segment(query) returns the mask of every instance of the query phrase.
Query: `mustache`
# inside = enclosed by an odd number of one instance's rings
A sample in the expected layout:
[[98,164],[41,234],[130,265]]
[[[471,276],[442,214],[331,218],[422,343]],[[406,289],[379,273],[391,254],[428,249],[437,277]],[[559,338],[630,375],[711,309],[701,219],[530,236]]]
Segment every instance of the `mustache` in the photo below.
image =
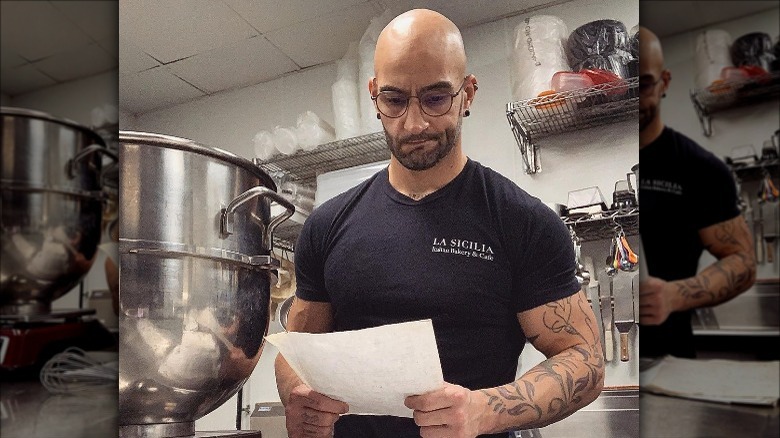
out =
[[399,143],[404,143],[417,141],[432,140],[438,140],[440,136],[435,134],[417,134],[415,135],[411,135],[403,137],[399,139]]

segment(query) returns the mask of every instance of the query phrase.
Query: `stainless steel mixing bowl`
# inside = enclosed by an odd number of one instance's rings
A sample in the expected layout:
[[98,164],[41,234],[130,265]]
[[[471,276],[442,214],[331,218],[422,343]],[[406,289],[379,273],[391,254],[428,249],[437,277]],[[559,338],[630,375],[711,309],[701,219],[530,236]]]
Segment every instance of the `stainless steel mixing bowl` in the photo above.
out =
[[[270,314],[270,287],[278,262],[271,258],[272,232],[277,225],[294,213],[294,207],[276,192],[276,186],[268,175],[249,161],[224,151],[204,146],[182,138],[146,133],[120,131],[120,319],[119,420],[121,437],[188,436],[194,434],[194,421],[221,405],[242,386],[253,370],[261,354]],[[271,200],[281,204],[287,209],[281,216],[270,217]]]
[[102,155],[108,155],[116,159],[116,155],[107,150],[103,139],[93,131],[74,122],[57,118],[45,113],[18,108],[0,107],[2,122],[2,163],[0,167],[0,191],[2,195],[2,230],[0,236],[0,315],[37,315],[50,313],[51,301],[71,290],[91,268],[100,240],[103,197],[100,180]]

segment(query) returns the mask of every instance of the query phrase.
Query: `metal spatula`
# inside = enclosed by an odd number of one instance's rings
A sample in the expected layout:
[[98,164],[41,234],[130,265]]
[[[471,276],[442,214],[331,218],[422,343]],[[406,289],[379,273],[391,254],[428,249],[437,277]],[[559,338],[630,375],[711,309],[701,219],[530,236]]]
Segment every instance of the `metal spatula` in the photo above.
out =
[[615,276],[612,277],[611,292],[614,298],[614,311],[615,325],[619,333],[620,339],[620,359],[625,362],[629,360],[629,347],[628,336],[631,329],[636,322],[634,313],[633,286],[633,280],[637,273],[631,272],[618,271]]

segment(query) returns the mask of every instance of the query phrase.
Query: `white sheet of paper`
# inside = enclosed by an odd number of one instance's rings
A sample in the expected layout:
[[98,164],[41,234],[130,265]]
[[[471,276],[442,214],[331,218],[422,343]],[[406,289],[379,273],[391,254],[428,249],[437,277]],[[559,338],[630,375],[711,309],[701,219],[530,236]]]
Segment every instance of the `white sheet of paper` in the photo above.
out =
[[402,417],[412,417],[412,411],[404,406],[404,399],[410,395],[417,395],[439,389],[444,382],[432,321],[427,320],[381,326],[362,330],[316,334],[285,332],[266,336],[267,340],[276,347],[300,378],[315,391],[349,404],[349,414],[388,415]]
[[659,363],[648,370],[640,373],[640,386],[642,390],[680,397],[726,403],[739,403],[777,405],[780,392],[780,361],[742,361],[718,359],[687,359],[667,356]]

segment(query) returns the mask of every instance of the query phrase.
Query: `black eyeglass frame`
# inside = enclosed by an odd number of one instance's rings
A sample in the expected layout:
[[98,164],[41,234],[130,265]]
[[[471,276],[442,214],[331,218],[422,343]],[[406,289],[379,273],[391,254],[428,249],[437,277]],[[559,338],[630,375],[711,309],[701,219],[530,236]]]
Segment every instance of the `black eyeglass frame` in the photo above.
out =
[[418,100],[418,104],[423,113],[431,117],[441,117],[448,113],[451,109],[455,99],[463,90],[469,77],[465,77],[460,88],[456,92],[449,94],[450,98],[450,105],[447,110],[442,113],[437,115],[433,115],[426,112],[418,96],[406,96],[407,102],[406,106],[403,112],[396,116],[390,116],[381,111],[377,102],[380,93],[392,92],[397,93],[397,91],[381,91],[375,96],[371,96],[372,101],[373,101],[378,112],[384,116],[390,118],[399,118],[405,115],[411,103],[411,99],[414,98]]
[[649,95],[652,89],[654,90],[658,83],[663,80],[663,76],[660,76],[658,79],[651,83],[645,82],[646,83],[638,82],[637,89],[640,95]]

